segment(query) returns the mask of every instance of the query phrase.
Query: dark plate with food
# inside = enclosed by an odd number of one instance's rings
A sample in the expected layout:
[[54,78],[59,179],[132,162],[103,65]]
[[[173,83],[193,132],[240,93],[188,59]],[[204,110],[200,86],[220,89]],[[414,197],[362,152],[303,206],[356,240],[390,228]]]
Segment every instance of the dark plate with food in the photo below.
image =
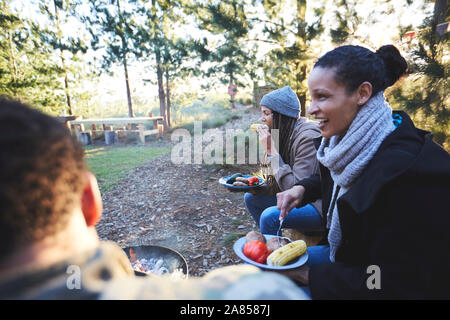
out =
[[223,177],[219,179],[219,184],[233,191],[244,192],[256,189],[262,187],[266,185],[264,179],[255,176],[249,175],[245,175],[238,173],[233,175]]

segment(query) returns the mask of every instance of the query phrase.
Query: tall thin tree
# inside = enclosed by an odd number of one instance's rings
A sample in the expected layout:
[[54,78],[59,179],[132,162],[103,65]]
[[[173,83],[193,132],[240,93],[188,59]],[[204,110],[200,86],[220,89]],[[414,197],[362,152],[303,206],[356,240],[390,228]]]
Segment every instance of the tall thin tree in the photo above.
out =
[[64,79],[64,88],[66,99],[67,108],[69,115],[73,115],[73,109],[71,95],[71,87],[69,79],[70,67],[66,60],[66,55],[69,54],[75,55],[79,52],[86,53],[87,47],[84,43],[79,35],[67,36],[63,31],[64,24],[67,24],[68,18],[76,11],[77,3],[66,0],[54,0],[51,2],[41,0],[39,4],[41,12],[47,16],[50,26],[41,32],[41,37],[43,41],[49,43],[58,54],[61,62],[61,69]]
[[129,58],[135,58],[138,53],[136,49],[135,32],[136,27],[134,18],[136,9],[136,0],[130,0],[126,1],[127,9],[122,6],[124,0],[89,0],[90,10],[89,15],[84,15],[81,19],[88,25],[88,29],[91,35],[91,47],[97,50],[104,49],[102,68],[108,71],[113,64],[118,63],[123,64],[129,117],[134,117],[131,94],[129,74]]

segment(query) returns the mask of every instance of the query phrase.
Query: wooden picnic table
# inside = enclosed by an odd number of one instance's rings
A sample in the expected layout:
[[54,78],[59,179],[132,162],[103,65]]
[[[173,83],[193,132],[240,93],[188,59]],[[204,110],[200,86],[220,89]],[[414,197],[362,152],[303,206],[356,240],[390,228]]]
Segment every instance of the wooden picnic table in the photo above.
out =
[[[163,120],[163,116],[153,116],[149,117],[138,117],[116,118],[88,119],[77,119],[73,121],[70,121],[70,127],[71,125],[79,137],[79,133],[83,133],[86,131],[84,127],[86,125],[92,126],[92,132],[95,134],[96,131],[107,131],[107,125],[109,130],[110,131],[115,131],[112,126],[127,126],[127,129],[120,131],[133,132],[139,133],[139,136],[142,143],[145,143],[145,136],[155,134],[162,137],[163,131],[163,125],[158,123],[158,121]],[[145,130],[145,125],[149,123],[153,123],[153,130]],[[97,125],[101,125],[103,130],[97,130]],[[137,126],[138,130],[132,129],[133,125]]]
[[69,129],[70,129],[70,121],[76,120],[80,116],[56,116],[55,119],[62,123]]

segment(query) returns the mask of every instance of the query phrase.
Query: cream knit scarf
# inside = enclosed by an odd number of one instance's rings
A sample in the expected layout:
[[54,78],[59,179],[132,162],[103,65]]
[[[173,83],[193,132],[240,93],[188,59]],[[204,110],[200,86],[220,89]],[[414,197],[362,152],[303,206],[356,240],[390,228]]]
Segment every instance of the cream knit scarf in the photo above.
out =
[[[341,243],[341,230],[339,220],[337,205],[334,204],[338,198],[346,192],[360,175],[370,161],[382,142],[395,128],[392,119],[392,109],[385,99],[382,91],[372,97],[360,110],[351,124],[347,132],[342,138],[338,136],[333,136],[330,138],[323,138],[317,153],[317,159],[326,167],[330,170],[331,176],[334,182],[333,190],[333,194],[327,216],[327,228],[329,228],[328,240],[330,245],[330,260],[334,263],[336,251]],[[338,193],[336,186],[340,187]]]

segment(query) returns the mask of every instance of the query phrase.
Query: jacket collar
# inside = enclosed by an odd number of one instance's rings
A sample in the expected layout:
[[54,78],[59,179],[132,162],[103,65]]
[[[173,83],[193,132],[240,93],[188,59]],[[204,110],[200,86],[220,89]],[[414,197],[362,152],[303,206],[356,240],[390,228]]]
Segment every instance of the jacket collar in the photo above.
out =
[[348,192],[341,197],[338,202],[345,201],[356,212],[364,212],[372,205],[375,200],[377,195],[384,185],[391,181],[405,172],[413,165],[423,147],[425,142],[432,143],[431,139],[432,135],[428,132],[415,128],[414,124],[406,113],[402,111],[396,111],[402,118],[402,122],[395,131],[390,134],[382,143],[367,167]]

